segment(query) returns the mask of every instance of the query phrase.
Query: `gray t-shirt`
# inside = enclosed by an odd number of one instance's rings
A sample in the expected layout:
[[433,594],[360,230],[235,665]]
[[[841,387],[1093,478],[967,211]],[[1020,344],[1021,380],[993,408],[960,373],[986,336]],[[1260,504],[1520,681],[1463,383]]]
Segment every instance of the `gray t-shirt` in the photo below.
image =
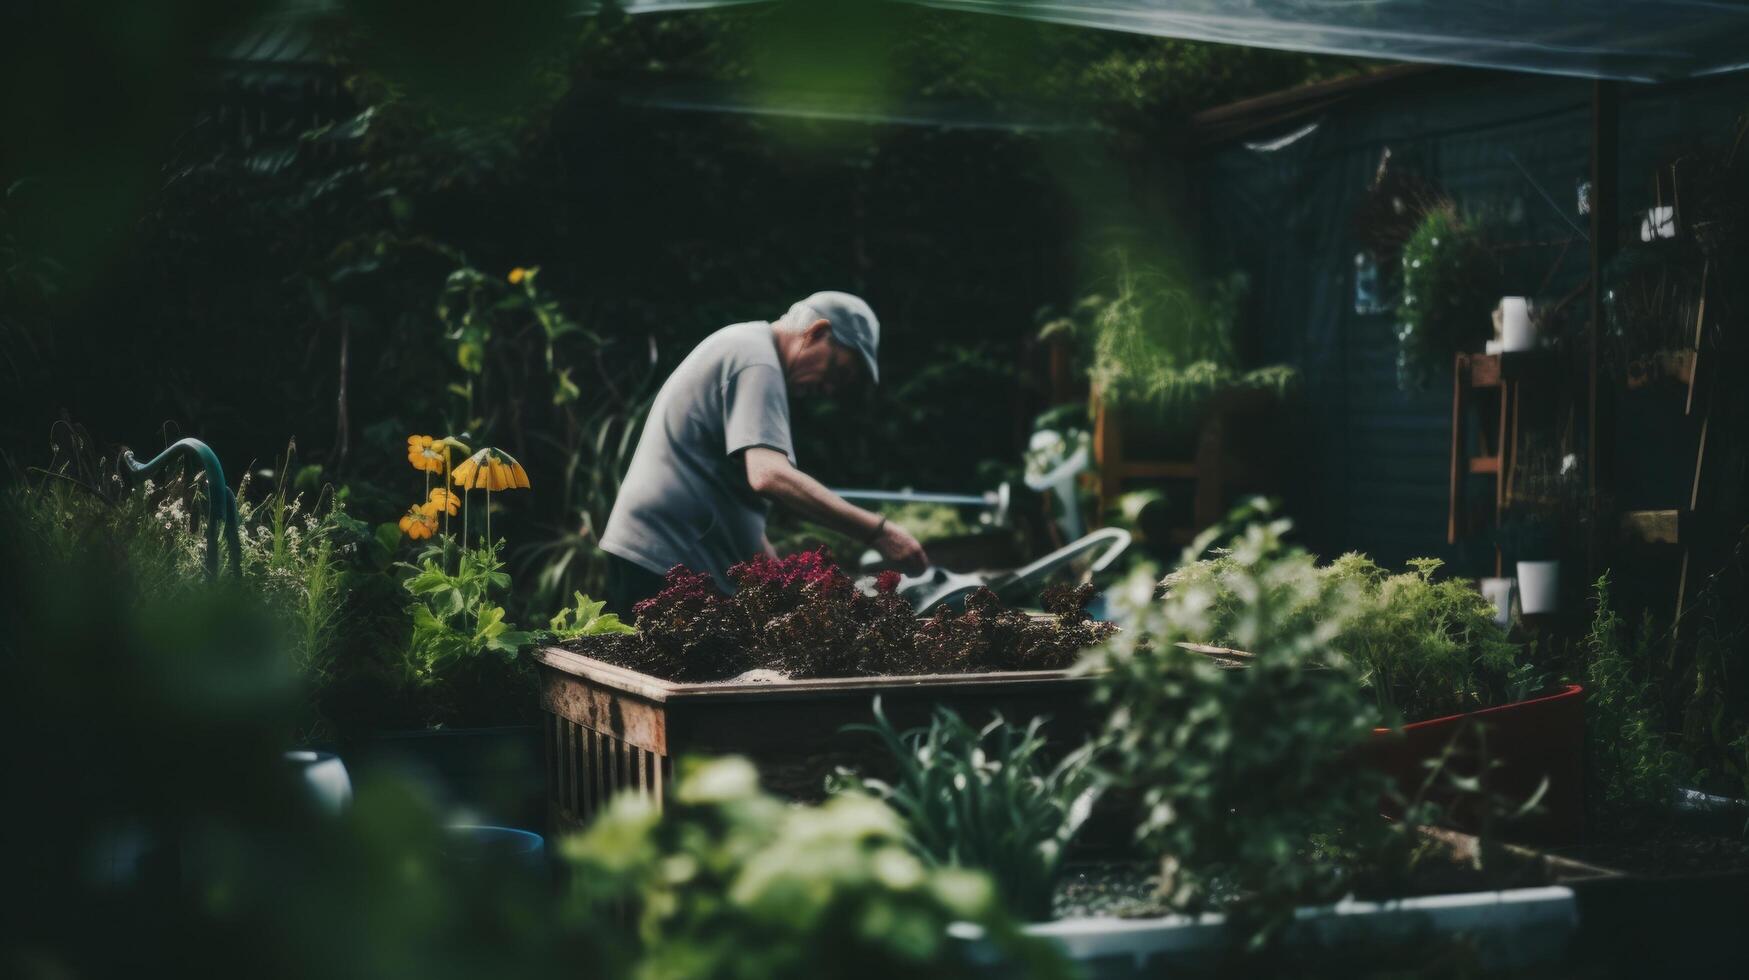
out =
[[674,371],[656,396],[601,540],[602,549],[660,575],[676,564],[713,575],[724,589],[732,588],[725,574],[729,566],[760,554],[769,504],[749,488],[741,451],[758,445],[782,452],[794,463],[786,383],[770,323],[758,321],[724,327],[701,342]]

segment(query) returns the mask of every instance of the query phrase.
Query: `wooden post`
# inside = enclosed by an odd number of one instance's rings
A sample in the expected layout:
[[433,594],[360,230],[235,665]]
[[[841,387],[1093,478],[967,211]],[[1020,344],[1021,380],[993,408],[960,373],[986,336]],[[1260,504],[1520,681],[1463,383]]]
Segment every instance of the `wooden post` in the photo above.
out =
[[1100,525],[1121,492],[1123,461],[1121,428],[1115,407],[1105,403],[1099,390],[1095,387],[1090,395],[1094,416],[1093,449],[1099,476],[1099,512],[1094,522]]
[[[1603,333],[1604,293],[1603,271],[1615,255],[1618,229],[1617,194],[1619,155],[1619,82],[1600,79],[1594,83],[1589,236],[1590,240],[1591,312],[1588,336],[1587,430],[1588,462],[1588,487],[1591,506],[1595,509],[1600,493],[1613,486],[1613,414],[1599,396],[1600,353]],[[1594,533],[1588,558],[1588,575],[1596,572],[1598,535]]]
[[[1448,544],[1456,544],[1459,534],[1459,522],[1460,496],[1463,480],[1463,472],[1467,472],[1467,463],[1462,446],[1462,422],[1463,392],[1466,381],[1468,355],[1461,352],[1455,355],[1454,361],[1451,438],[1448,528]],[[1464,471],[1460,473],[1460,464],[1464,465]]]

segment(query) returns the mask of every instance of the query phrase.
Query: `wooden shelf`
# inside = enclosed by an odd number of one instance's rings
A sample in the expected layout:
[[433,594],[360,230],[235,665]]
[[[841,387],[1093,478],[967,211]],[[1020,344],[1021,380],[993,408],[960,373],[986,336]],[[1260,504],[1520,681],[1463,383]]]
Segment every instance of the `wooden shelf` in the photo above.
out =
[[1627,368],[1626,386],[1631,390],[1643,388],[1664,381],[1670,381],[1683,385],[1692,385],[1697,361],[1697,351],[1691,349],[1661,351],[1630,363]]
[[1497,388],[1504,382],[1520,381],[1544,374],[1554,365],[1553,351],[1539,349],[1530,351],[1508,352],[1497,354],[1458,354],[1460,376],[1468,386],[1474,388]]
[[1719,518],[1711,513],[1682,508],[1667,508],[1623,512],[1619,519],[1619,528],[1623,538],[1645,544],[1680,545],[1686,549],[1718,540],[1721,535],[1728,541],[1733,530],[1721,526]]
[[1645,543],[1660,544],[1681,544],[1685,512],[1677,509],[1647,510],[1626,512],[1621,515],[1620,526],[1623,536]]

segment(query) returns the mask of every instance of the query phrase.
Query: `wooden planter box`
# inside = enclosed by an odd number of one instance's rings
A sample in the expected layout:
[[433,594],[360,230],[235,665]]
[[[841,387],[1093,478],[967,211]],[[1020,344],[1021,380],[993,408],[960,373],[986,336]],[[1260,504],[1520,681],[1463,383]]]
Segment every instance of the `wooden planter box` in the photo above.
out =
[[672,759],[690,754],[740,754],[757,764],[764,787],[784,797],[807,801],[824,797],[824,779],[841,765],[879,774],[889,769],[885,749],[868,733],[842,733],[845,724],[872,722],[871,701],[879,695],[888,718],[900,730],[926,724],[935,707],[942,704],[978,725],[996,713],[1020,723],[1039,714],[1052,719],[1048,733],[1067,747],[1078,743],[1101,721],[1089,705],[1091,678],[1070,676],[1068,670],[791,680],[676,683],[549,646],[538,653],[546,752],[550,827],[558,832],[587,822],[618,792],[637,792],[661,801],[672,779]]

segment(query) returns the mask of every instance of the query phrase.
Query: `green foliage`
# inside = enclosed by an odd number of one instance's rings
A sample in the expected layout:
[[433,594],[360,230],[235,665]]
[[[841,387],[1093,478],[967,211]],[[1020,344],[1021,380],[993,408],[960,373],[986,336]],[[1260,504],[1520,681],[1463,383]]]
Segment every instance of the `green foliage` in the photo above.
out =
[[849,977],[960,977],[971,971],[970,948],[948,937],[949,924],[975,923],[1023,976],[1064,976],[1065,966],[1054,951],[1021,935],[1002,908],[988,878],[962,869],[931,869],[907,848],[903,822],[888,806],[866,796],[847,793],[818,806],[795,807],[762,792],[751,764],[733,757],[705,762],[683,759],[672,797],[662,810],[640,794],[622,794],[586,834],[565,841],[561,850],[572,868],[573,906],[587,915],[595,910],[628,909],[636,930],[636,952],[615,974],[650,980],[681,977],[777,980],[819,977],[822,964],[832,964],[833,975]]
[[1239,369],[1238,320],[1248,285],[1244,276],[1237,273],[1206,286],[1170,265],[1136,269],[1121,255],[1113,296],[1090,295],[1077,302],[1068,315],[1049,320],[1041,329],[1041,338],[1063,333],[1078,337],[1088,350],[1091,379],[1107,404],[1131,406],[1146,412],[1149,422],[1176,438],[1193,434],[1204,409],[1215,396],[1230,391],[1259,391],[1284,399],[1298,383],[1298,370],[1283,364],[1249,370]]
[[1657,720],[1657,692],[1649,676],[1656,663],[1656,647],[1649,617],[1632,632],[1610,605],[1608,574],[1596,582],[1596,609],[1585,642],[1586,732],[1596,824],[1616,832],[1633,831],[1668,814],[1680,778],[1687,768],[1682,757],[1668,747]]
[[[498,556],[502,541],[475,548],[459,548],[446,537],[425,549],[417,565],[402,563],[412,573],[402,586],[418,600],[411,608],[412,628],[410,650],[420,676],[428,679],[460,661],[496,654],[505,661],[514,660],[520,648],[533,641],[532,633],[514,630],[505,620],[505,611],[491,596],[492,589],[507,590],[512,582]],[[446,571],[453,560],[456,572]]]
[[877,735],[898,767],[898,778],[890,783],[841,770],[833,785],[835,792],[864,792],[887,802],[905,820],[907,840],[913,851],[935,866],[972,868],[990,875],[1004,899],[1019,913],[1036,921],[1050,917],[1053,891],[1065,851],[1088,816],[1097,794],[1084,756],[1077,753],[1048,768],[1042,756],[1046,747],[1043,718],[1033,718],[1023,730],[998,717],[982,728],[974,728],[953,711],[939,706],[928,727],[897,732],[875,699],[875,724],[847,727]]
[[1498,266],[1477,226],[1459,217],[1454,207],[1447,206],[1430,209],[1402,249],[1403,286],[1397,317],[1399,385],[1406,390],[1425,388],[1452,368],[1454,354],[1460,351],[1479,351],[1492,332],[1491,311],[1499,295]]
[[[1495,622],[1493,603],[1460,579],[1434,579],[1442,563],[1434,559],[1413,559],[1407,572],[1392,575],[1364,555],[1352,552],[1321,568],[1309,554],[1292,551],[1277,562],[1317,582],[1317,591],[1282,614],[1305,629],[1313,628],[1326,605],[1341,603],[1351,610],[1329,644],[1355,666],[1359,680],[1386,714],[1412,722],[1506,702],[1515,677],[1521,689],[1527,675],[1513,673],[1518,650]],[[1162,581],[1167,592],[1187,591],[1206,597],[1204,625],[1195,638],[1199,642],[1246,649],[1239,633],[1249,606],[1244,598],[1245,576],[1232,554],[1187,564]]]
[[[596,544],[651,388],[703,335],[727,323],[771,315],[827,282],[874,296],[891,329],[880,389],[841,405],[794,406],[810,470],[833,484],[964,488],[978,478],[981,455],[1013,459],[1020,447],[989,442],[1021,390],[1016,329],[1043,300],[1073,293],[1077,256],[1115,224],[1151,225],[1127,199],[1092,220],[1070,209],[1114,184],[1104,150],[1143,144],[1168,114],[1288,85],[1348,63],[880,4],[850,12],[873,29],[833,34],[859,50],[799,60],[783,25],[821,4],[628,16],[615,10],[554,22],[551,3],[512,15],[375,3],[336,5],[317,17],[306,85],[282,85],[276,63],[239,60],[224,86],[159,69],[125,78],[126,104],[152,112],[102,112],[65,167],[63,112],[35,110],[12,142],[32,149],[0,174],[0,329],[19,410],[0,414],[8,445],[25,445],[67,402],[57,378],[86,377],[73,408],[111,434],[141,444],[159,420],[139,407],[162,404],[235,460],[266,459],[294,432],[356,515],[384,515],[375,498],[400,481],[380,429],[466,432],[529,463],[543,492],[506,526],[518,592],[503,603],[516,619],[541,622],[577,589],[599,595],[604,564]],[[841,77],[880,111],[911,102],[966,108],[974,127],[841,123],[733,113],[680,113],[640,106],[644,94],[698,86],[783,107],[779,82]],[[114,63],[168,65],[164,52],[209,52],[241,24],[237,9],[180,3],[154,20],[162,40]],[[1095,126],[1063,137],[986,125],[1005,116],[1056,115]],[[102,278],[68,273],[70,237],[111,259]],[[854,216],[855,231],[797,251],[825,214]],[[474,269],[449,297],[450,323],[431,315],[454,272]],[[537,297],[505,280],[513,267],[539,268]],[[48,64],[43,51],[96,50],[71,35],[17,63]],[[945,418],[932,407],[951,397],[979,408]],[[87,181],[77,174],[113,170],[124,159],[127,179]],[[478,286],[477,318],[462,332],[458,321]],[[99,56],[131,46],[107,37]],[[879,296],[912,296],[888,311]],[[1098,164],[1062,169],[1066,156]]]
[[[1112,712],[1100,740],[1100,753],[1118,784],[1141,795],[1140,843],[1160,858],[1162,896],[1177,909],[1196,910],[1225,906],[1258,925],[1260,938],[1285,921],[1298,903],[1334,899],[1348,888],[1352,868],[1340,855],[1371,851],[1385,832],[1376,815],[1385,780],[1353,759],[1382,719],[1335,640],[1357,612],[1350,588],[1328,588],[1307,555],[1282,541],[1291,523],[1280,519],[1251,523],[1231,539],[1221,574],[1229,599],[1200,583],[1172,589],[1156,602],[1153,581],[1144,571],[1132,576],[1118,593],[1135,618],[1087,661],[1097,674],[1096,698]],[[1247,668],[1226,670],[1176,644],[1207,639],[1218,617],[1225,617],[1233,644],[1254,654]],[[1199,554],[1218,538],[1211,530],[1188,553]]]
[[255,577],[272,608],[281,609],[291,620],[292,655],[302,671],[317,688],[332,667],[334,637],[341,625],[345,609],[345,557],[352,547],[344,542],[341,523],[345,516],[338,501],[328,496],[326,505],[306,506],[303,494],[292,493],[290,465],[296,447],[289,447],[278,467],[272,492],[259,502],[249,501],[249,476],[244,477],[238,488],[239,529],[245,574]]
[[[0,807],[0,837],[31,844],[0,852],[0,951],[13,975],[118,976],[131,973],[204,977],[234,973],[237,962],[252,962],[251,975],[267,979],[417,977],[446,980],[489,974],[536,978],[607,976],[597,951],[616,935],[602,923],[562,917],[544,881],[498,861],[462,861],[445,814],[405,786],[384,784],[354,770],[357,796],[343,815],[317,814],[284,754],[303,723],[293,629],[248,579],[158,578],[157,563],[177,555],[135,549],[158,536],[151,522],[122,539],[134,522],[82,523],[70,537],[39,519],[41,503],[10,493],[0,505],[0,564],[29,570],[0,591],[0,617],[8,624],[0,664],[0,765],[38,794],[32,805]],[[136,492],[113,505],[152,514],[158,502]],[[113,916],[103,942],[93,942],[90,923]]]
[[[14,517],[44,561],[58,554],[105,554],[122,569],[143,600],[170,602],[202,594],[206,543],[195,516],[207,513],[205,476],[173,469],[162,481],[147,480],[130,489],[113,468],[113,457],[96,457],[83,429],[57,426],[57,446],[47,469],[37,470],[8,490]],[[300,723],[306,735],[325,732],[320,703],[337,667],[337,642],[348,616],[350,571],[358,547],[345,530],[351,522],[334,496],[317,496],[317,505],[292,490],[283,465],[271,492],[257,499],[251,492],[252,477],[246,476],[237,485],[242,588],[248,599],[272,618],[284,637],[284,648],[311,698]]]
[[635,628],[621,622],[617,613],[603,613],[604,601],[592,600],[581,592],[575,592],[573,606],[562,610],[551,618],[549,628],[556,639],[567,640],[590,636],[613,634],[630,634],[636,632]]

